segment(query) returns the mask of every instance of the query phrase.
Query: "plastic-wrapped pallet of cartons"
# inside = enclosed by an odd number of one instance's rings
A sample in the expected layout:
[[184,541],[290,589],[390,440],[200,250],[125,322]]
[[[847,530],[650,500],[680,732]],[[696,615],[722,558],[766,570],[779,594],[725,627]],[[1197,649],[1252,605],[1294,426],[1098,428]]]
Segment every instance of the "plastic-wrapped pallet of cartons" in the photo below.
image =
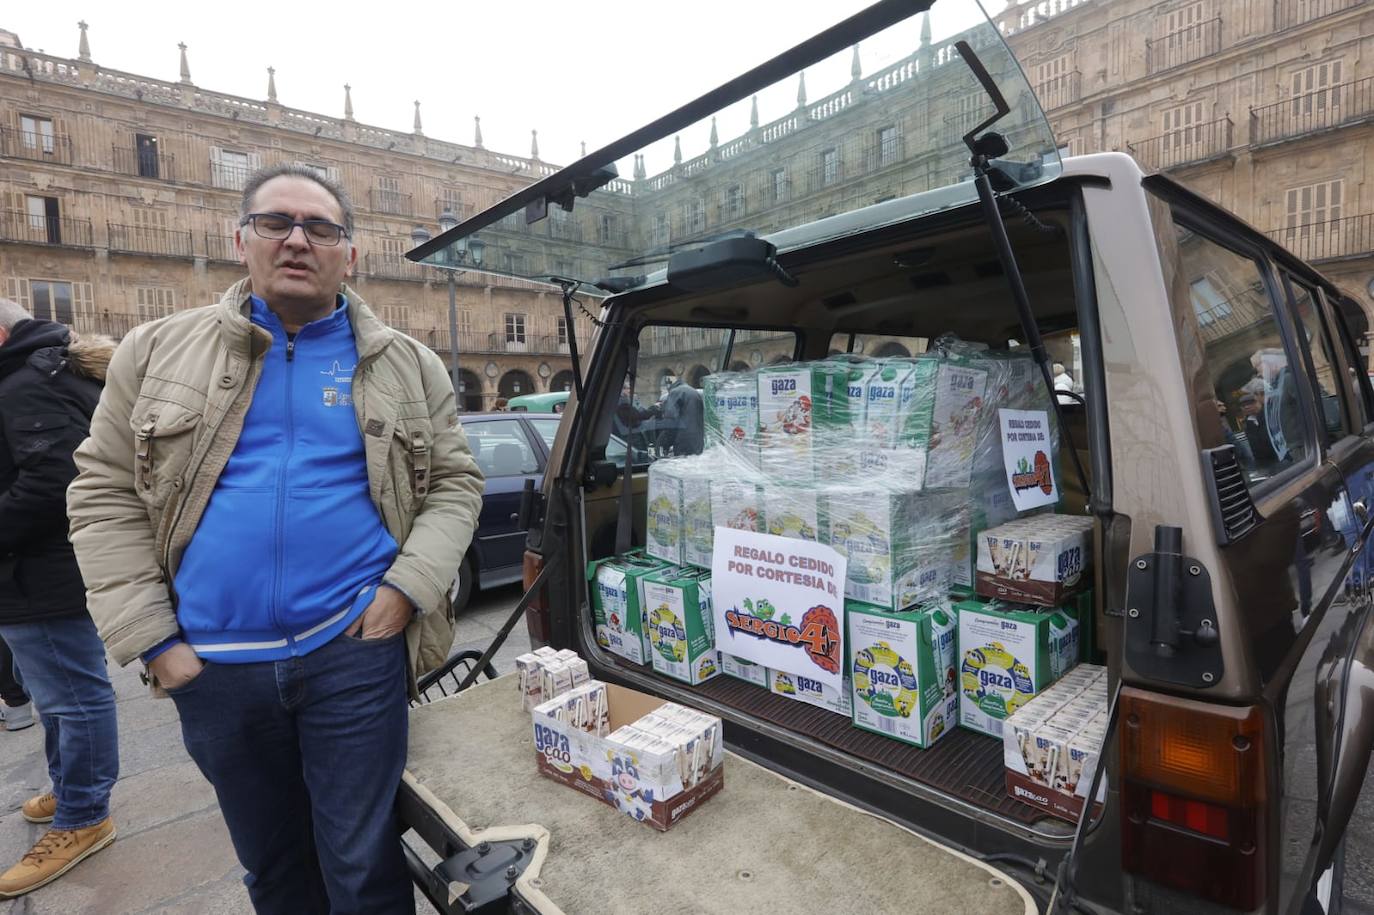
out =
[[[816,452],[837,441],[842,441],[852,428],[848,383],[848,367],[841,363],[824,360],[760,368],[758,372],[760,465],[769,478],[810,480],[817,469],[813,462]],[[819,469],[823,474],[827,467],[823,465]]]
[[704,379],[702,391],[704,404],[706,441],[719,443],[737,459],[752,467],[757,467],[759,460],[759,409],[757,376],[753,371],[713,373]]
[[982,532],[979,537],[975,588],[980,595],[1045,606],[1058,606],[1091,583],[1093,519],[1084,515],[1037,514],[1020,518]]
[[721,657],[721,665],[722,673],[749,682],[767,689],[769,685],[769,670],[762,665],[722,652]]
[[954,604],[959,619],[960,693],[959,721],[962,726],[1001,739],[1005,720],[1054,682],[1053,672],[1056,662],[1052,660],[1051,632],[1057,616],[1059,625],[1065,625],[1062,614],[1045,613],[1037,609],[997,601],[965,600]]
[[807,482],[790,485],[780,482],[769,481],[762,486],[762,502],[767,534],[815,542],[823,539],[826,531],[825,499],[820,488]]
[[591,586],[594,631],[598,644],[616,654],[636,664],[648,664],[648,637],[643,625],[643,577],[668,567],[664,561],[637,550],[624,555],[591,562],[587,571]]
[[[700,537],[703,528],[711,533],[709,480],[720,471],[703,455],[662,459],[650,464],[647,500],[646,537],[645,553],[675,565],[687,565],[689,556],[701,555],[701,544],[689,545],[689,508],[698,520],[692,528]],[[707,542],[703,550],[709,558],[710,546]]]
[[866,485],[832,486],[825,492],[830,545],[847,558],[846,598],[892,609],[910,606],[945,594],[951,586],[959,553],[958,544],[967,540],[967,500],[957,492],[923,492],[916,485],[894,477],[873,477]]
[[957,724],[956,651],[957,623],[951,608],[944,601],[895,612],[851,601],[846,603],[847,644],[851,660],[853,699],[853,720],[856,727],[920,747],[929,747]]
[[711,505],[713,526],[756,532],[765,532],[765,517],[763,513],[762,486],[759,478],[729,477],[713,480],[711,486]]
[[715,650],[714,621],[711,605],[711,576],[709,570],[666,568],[646,576],[643,582],[651,662],[655,670],[667,676],[694,685],[720,674],[719,653]]

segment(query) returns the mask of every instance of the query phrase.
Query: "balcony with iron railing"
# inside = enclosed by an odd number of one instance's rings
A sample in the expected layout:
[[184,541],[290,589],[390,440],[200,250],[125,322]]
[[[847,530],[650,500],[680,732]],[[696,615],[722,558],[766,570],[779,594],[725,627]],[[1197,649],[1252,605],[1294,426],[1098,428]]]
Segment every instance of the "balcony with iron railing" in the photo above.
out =
[[117,145],[112,148],[114,170],[120,174],[167,181],[176,181],[174,156],[155,149],[141,149]]
[[205,246],[204,250],[209,261],[237,263],[239,259],[233,235],[217,235],[206,233],[204,237]]
[[414,262],[399,254],[370,253],[364,256],[364,272],[371,277],[422,282],[433,278],[430,268]]
[[75,315],[69,325],[80,334],[91,335],[97,334],[111,337],[117,340],[124,336],[135,327],[152,319],[148,316],[128,313],[101,312]]
[[373,188],[369,190],[369,206],[373,211],[387,214],[408,216],[413,215],[412,195],[390,190],[386,190]]
[[1078,102],[1081,95],[1081,72],[1073,71],[1043,81],[1034,87],[1035,94],[1042,108],[1048,111]]
[[217,188],[232,190],[242,190],[252,172],[250,167],[212,161],[210,171],[212,185]]
[[72,146],[70,138],[64,134],[47,133],[9,128],[0,128],[0,156],[67,165],[73,164]]
[[1357,7],[1368,0],[1278,0],[1276,7],[1276,25],[1278,29],[1288,29],[1330,15]]
[[1148,74],[1155,74],[1217,53],[1221,46],[1222,20],[1219,17],[1182,28],[1155,39],[1146,39],[1146,61]]
[[109,251],[116,253],[147,254],[162,256],[188,258],[193,256],[192,232],[161,228],[110,223],[108,227],[109,235]]
[[1250,109],[1251,144],[1256,146],[1267,145],[1285,140],[1301,138],[1332,129],[1374,119],[1374,76],[1335,85],[1299,95],[1283,101]]
[[40,216],[17,210],[0,210],[0,241],[18,243],[87,248],[94,247],[94,235],[91,221],[86,219]]
[[1223,118],[1212,122],[1185,127],[1165,134],[1127,145],[1127,150],[1145,170],[1160,170],[1179,167],[1213,159],[1227,154],[1232,147],[1233,124],[1229,118]]
[[1330,220],[1283,227],[1266,233],[1274,240],[1304,260],[1314,262],[1361,256],[1374,255],[1374,214],[1362,214]]

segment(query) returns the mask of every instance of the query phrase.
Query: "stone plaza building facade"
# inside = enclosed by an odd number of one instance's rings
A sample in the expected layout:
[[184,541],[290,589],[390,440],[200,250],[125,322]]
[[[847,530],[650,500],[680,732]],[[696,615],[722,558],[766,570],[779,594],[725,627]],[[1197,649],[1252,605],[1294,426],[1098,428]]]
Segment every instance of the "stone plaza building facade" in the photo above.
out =
[[[74,60],[35,52],[0,32],[0,270],[5,293],[45,316],[118,335],[134,323],[209,301],[243,273],[231,250],[240,187],[253,168],[276,162],[301,162],[343,182],[358,205],[359,289],[387,321],[448,354],[447,274],[405,260],[416,224],[433,231],[445,210],[461,220],[556,169],[537,154],[521,158],[484,149],[478,127],[471,145],[439,141],[424,135],[417,102],[412,133],[381,130],[355,121],[345,86],[344,117],[333,118],[281,105],[270,69],[265,100],[254,101],[200,89],[192,81],[184,47],[179,83],[103,69],[92,62],[83,24]],[[1048,114],[1062,155],[1121,150],[1221,204],[1315,264],[1374,313],[1374,3],[1346,0],[1026,0],[1010,3],[995,21]],[[714,120],[681,137],[671,163],[651,170],[644,161],[574,206],[530,224],[518,213],[483,231],[487,265],[509,275],[466,272],[457,277],[464,408],[491,407],[498,398],[570,385],[567,325],[557,291],[515,277],[546,272],[592,280],[610,263],[739,227],[766,232],[969,178],[958,136],[982,119],[988,106],[953,51],[954,35],[934,42],[927,22],[908,57],[872,70],[854,47],[847,84],[810,96],[802,75],[791,111],[751,112],[746,132],[721,137]],[[641,350],[647,395],[675,374],[695,382],[721,359],[719,335],[686,330],[660,333]],[[751,367],[789,358],[792,336],[752,333],[733,341],[730,368]],[[855,350],[874,355],[915,354],[924,339],[855,340]],[[993,74],[1016,65],[991,48],[985,52]],[[586,342],[592,321],[579,309],[576,339]]]

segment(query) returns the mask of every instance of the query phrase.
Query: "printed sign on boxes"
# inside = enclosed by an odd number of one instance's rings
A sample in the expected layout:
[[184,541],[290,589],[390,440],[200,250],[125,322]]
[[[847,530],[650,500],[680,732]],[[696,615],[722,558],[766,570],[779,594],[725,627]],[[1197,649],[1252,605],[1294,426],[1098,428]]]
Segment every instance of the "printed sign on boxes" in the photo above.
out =
[[602,737],[552,715],[540,714],[541,706],[532,713],[536,759],[540,775],[584,793],[664,832],[722,789],[724,777],[724,750],[719,719],[693,712],[693,721],[704,717],[714,723],[696,732],[705,736],[706,757],[701,771],[685,776],[679,752],[656,752],[653,744],[642,749],[614,738],[617,732],[650,714],[664,714],[682,707],[611,683],[605,686],[609,736]]

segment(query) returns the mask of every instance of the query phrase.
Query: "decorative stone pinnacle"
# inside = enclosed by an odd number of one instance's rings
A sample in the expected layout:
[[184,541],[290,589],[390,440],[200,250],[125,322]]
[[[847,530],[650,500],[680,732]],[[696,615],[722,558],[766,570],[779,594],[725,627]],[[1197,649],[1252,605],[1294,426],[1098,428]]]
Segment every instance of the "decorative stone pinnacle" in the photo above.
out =
[[474,116],[475,127],[474,140],[474,146],[479,149],[483,148],[483,141],[480,123],[480,116]]
[[715,148],[718,144],[718,133],[716,121],[716,118],[713,114],[711,121],[711,127],[709,137],[709,144],[711,148]]
[[80,31],[79,46],[79,59],[84,62],[91,62],[91,57],[87,34],[88,25],[84,20],[77,23]]
[[345,120],[351,121],[355,118],[351,98],[351,84],[345,84],[345,95],[344,116]]
[[539,160],[539,151],[537,137],[537,130],[533,129],[532,130],[531,158],[535,160]]
[[759,113],[758,108],[757,95],[753,95],[751,102],[750,125],[751,129],[757,129],[759,126]]
[[268,100],[271,102],[277,102],[278,98],[275,82],[275,68],[270,66],[266,69],[269,75],[268,92]]
[[580,141],[580,156],[584,158],[587,156],[586,150],[586,145],[585,141]]
[[855,81],[861,80],[862,75],[862,71],[860,59],[859,45],[856,43],[853,48],[853,52],[851,66],[851,78]]
[[420,108],[421,104],[419,100],[415,100],[414,103],[415,109],[413,125],[413,130],[416,135],[423,135]]
[[805,80],[805,74],[803,70],[800,75],[797,97],[797,101],[798,107],[804,107],[807,102],[807,98]]
[[184,84],[191,84],[191,77],[188,60],[187,53],[188,46],[183,42],[177,44],[180,51],[180,81]]
[[931,43],[931,29],[928,12],[922,14],[922,24],[920,36],[920,42],[922,47],[928,47]]
[[674,142],[674,165],[680,165],[682,161],[682,153],[680,143],[680,136],[675,135]]

